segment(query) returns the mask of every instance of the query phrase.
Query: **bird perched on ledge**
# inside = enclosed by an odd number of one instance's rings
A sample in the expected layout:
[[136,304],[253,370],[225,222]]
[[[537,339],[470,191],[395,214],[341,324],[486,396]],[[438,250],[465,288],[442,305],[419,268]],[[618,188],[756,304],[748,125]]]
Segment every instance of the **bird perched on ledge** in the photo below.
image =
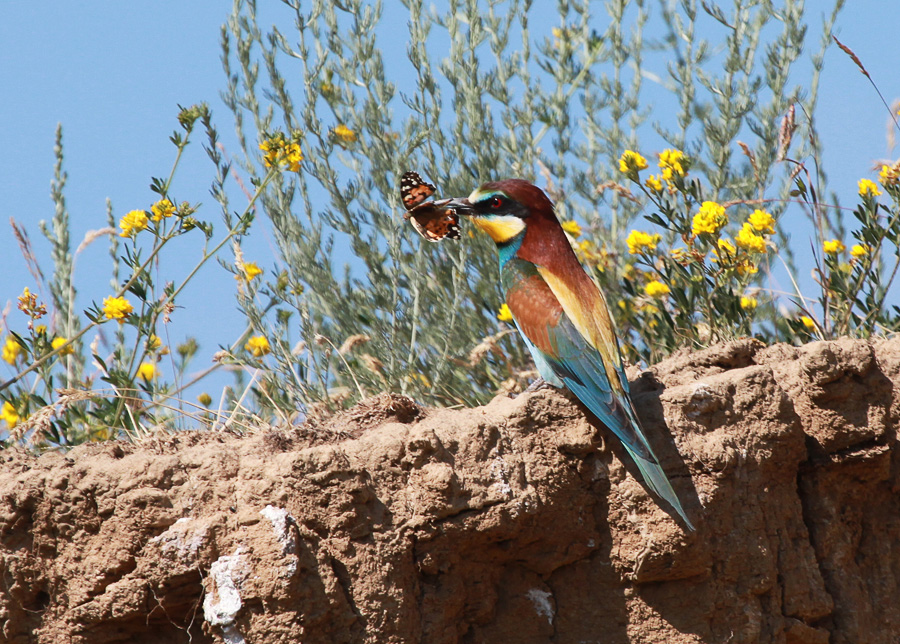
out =
[[690,529],[694,529],[647,439],[634,410],[611,315],[602,292],[582,268],[554,212],[553,205],[541,189],[523,180],[511,179],[484,184],[466,199],[454,199],[449,204],[458,214],[471,216],[473,222],[493,239],[499,251],[502,290],[517,327],[533,357],[540,375],[550,385],[567,388],[618,437],[644,477],[647,486],[672,506]]

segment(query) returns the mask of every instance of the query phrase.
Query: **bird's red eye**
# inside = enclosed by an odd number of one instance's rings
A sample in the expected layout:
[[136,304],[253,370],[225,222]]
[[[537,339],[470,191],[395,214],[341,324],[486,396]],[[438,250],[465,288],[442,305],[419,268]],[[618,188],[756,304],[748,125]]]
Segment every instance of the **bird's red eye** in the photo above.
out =
[[498,209],[502,207],[503,203],[503,199],[498,196],[494,196],[489,200],[489,205],[491,209]]

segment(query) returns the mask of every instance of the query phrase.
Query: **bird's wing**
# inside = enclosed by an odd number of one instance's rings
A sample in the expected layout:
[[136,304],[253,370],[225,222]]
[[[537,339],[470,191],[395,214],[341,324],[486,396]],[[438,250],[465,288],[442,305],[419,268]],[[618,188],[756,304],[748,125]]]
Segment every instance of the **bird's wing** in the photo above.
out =
[[[557,378],[602,422],[618,437],[642,473],[648,486],[672,505],[690,527],[689,522],[641,427],[628,395],[627,382],[618,352],[617,342],[608,311],[599,291],[596,300],[585,294],[580,295],[547,279],[543,270],[524,260],[514,259],[506,263],[502,274],[507,303],[520,331],[534,352],[538,352]],[[597,306],[602,306],[602,311],[591,312]]]
[[[607,363],[591,336],[599,336],[595,330],[582,331],[595,323],[573,306],[567,307],[541,273],[539,268],[524,260],[514,259],[505,264],[502,276],[507,303],[520,331],[530,345],[540,352],[553,371],[601,421],[618,434],[623,441],[634,444],[634,449],[643,455],[649,454],[644,437],[635,434],[627,408],[628,404],[621,378],[615,367],[608,368]],[[580,319],[586,322],[579,325],[574,322]],[[610,342],[615,343],[614,333]],[[613,343],[612,351],[618,350]]]

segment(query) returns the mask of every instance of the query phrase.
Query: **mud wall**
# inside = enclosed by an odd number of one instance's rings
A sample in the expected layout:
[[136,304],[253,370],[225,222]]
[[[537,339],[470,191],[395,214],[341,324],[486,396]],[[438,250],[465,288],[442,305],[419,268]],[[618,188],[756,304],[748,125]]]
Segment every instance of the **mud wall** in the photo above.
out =
[[161,434],[137,445],[117,443],[83,446],[65,455],[0,452],[0,642],[184,642],[423,643],[602,643],[775,642],[790,644],[896,643],[900,637],[900,503],[896,438],[900,393],[900,341],[845,341],[765,348],[749,340],[673,357],[645,373],[633,369],[633,391],[645,426],[698,531],[688,533],[650,498],[604,433],[589,424],[576,405],[555,390],[543,390],[469,410],[424,410],[400,396],[380,396],[324,425],[242,435],[204,432]]

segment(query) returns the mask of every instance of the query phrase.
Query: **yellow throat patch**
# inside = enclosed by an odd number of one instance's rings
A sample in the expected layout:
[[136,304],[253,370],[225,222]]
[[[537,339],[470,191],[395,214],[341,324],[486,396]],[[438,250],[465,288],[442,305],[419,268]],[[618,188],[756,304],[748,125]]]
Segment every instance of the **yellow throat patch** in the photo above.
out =
[[518,217],[510,215],[500,216],[472,217],[473,223],[479,228],[485,232],[497,243],[505,243],[520,233],[525,229],[525,222]]

